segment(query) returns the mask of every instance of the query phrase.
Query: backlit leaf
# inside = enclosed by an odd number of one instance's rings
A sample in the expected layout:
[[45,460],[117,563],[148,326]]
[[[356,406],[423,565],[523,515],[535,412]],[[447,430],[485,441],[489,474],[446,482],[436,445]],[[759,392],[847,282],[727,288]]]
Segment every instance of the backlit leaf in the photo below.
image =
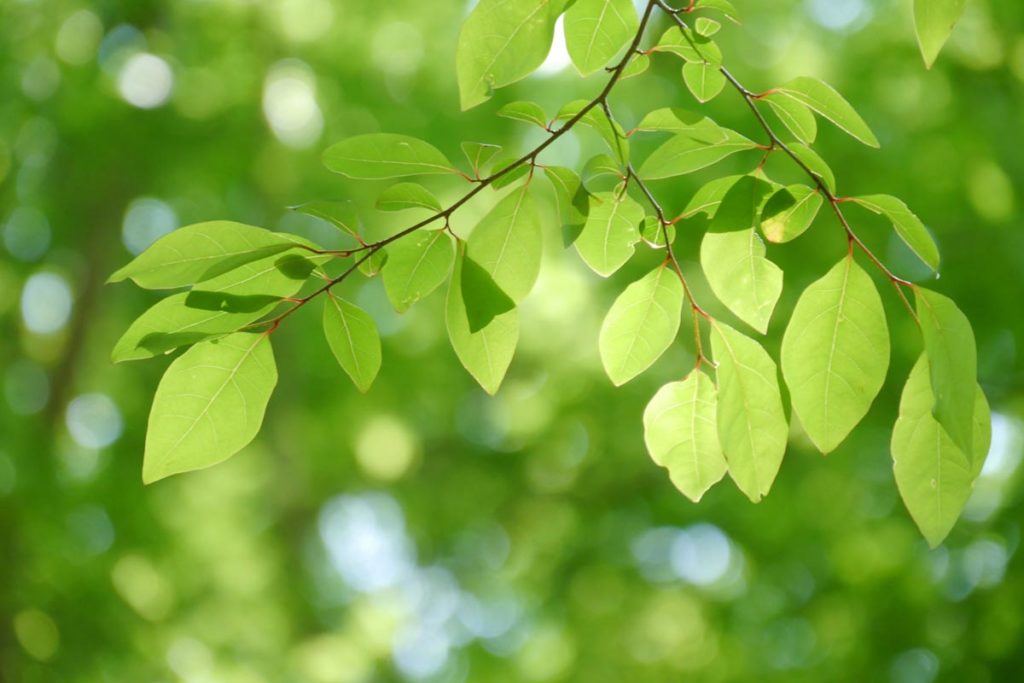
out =
[[726,83],[726,78],[719,70],[717,66],[701,62],[688,62],[682,66],[682,75],[685,83],[690,91],[699,102],[705,103],[716,97],[723,89]]
[[809,228],[824,202],[822,195],[817,189],[801,185],[793,185],[775,192],[765,205],[760,218],[761,229],[767,240],[774,243],[789,242],[802,234]]
[[938,272],[940,264],[940,257],[938,248],[928,230],[917,216],[913,214],[904,202],[895,197],[884,195],[871,195],[851,198],[849,199],[878,214],[883,215],[891,221],[895,230],[899,236],[918,257],[934,271]]
[[575,242],[576,250],[587,265],[602,277],[608,277],[628,261],[635,251],[635,245],[640,239],[640,225],[644,219],[645,212],[642,206],[626,194],[611,192],[602,192],[591,195],[588,215],[582,231]]
[[416,138],[404,135],[384,133],[374,133],[347,138],[327,148],[323,155],[323,162],[329,170],[356,179],[384,179],[420,175],[457,173],[451,162],[431,144]]
[[638,29],[639,20],[632,0],[576,0],[565,13],[564,26],[567,50],[574,64],[581,74],[587,75],[607,65],[630,41]]
[[919,46],[926,65],[930,68],[934,63],[961,16],[967,4],[967,0],[914,0],[914,11],[915,25]]
[[687,134],[675,135],[654,151],[641,166],[638,174],[645,179],[659,179],[688,174],[710,166],[736,153],[756,148],[756,144],[737,133],[724,129],[727,136],[724,141],[708,142],[695,138]]
[[388,259],[382,270],[382,278],[386,293],[394,308],[401,314],[416,302],[430,294],[445,281],[451,270],[455,252],[451,236],[444,230],[420,230],[387,246]]
[[774,91],[796,100],[830,121],[840,128],[865,144],[874,147],[879,147],[878,140],[867,124],[848,102],[831,86],[817,79],[810,77],[799,77]]
[[324,335],[335,358],[359,390],[364,393],[369,390],[381,366],[381,344],[375,321],[361,308],[329,293],[325,298],[322,322]]
[[396,211],[408,209],[424,209],[437,212],[442,210],[440,204],[431,192],[418,183],[404,182],[392,186],[381,193],[376,203],[376,208],[383,211]]

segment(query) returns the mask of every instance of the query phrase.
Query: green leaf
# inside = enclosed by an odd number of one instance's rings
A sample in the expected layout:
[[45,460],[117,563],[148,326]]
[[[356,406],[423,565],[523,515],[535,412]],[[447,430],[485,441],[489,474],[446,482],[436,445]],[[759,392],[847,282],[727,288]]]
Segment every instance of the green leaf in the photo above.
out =
[[205,468],[227,459],[249,443],[259,431],[267,404],[277,381],[277,373],[269,337],[265,334],[237,333],[221,339],[198,343],[173,362],[168,368],[158,386],[151,410],[147,429],[143,470],[143,482],[150,483],[174,474]]
[[361,241],[360,230],[360,221],[354,204],[350,201],[313,201],[304,204],[288,207],[292,210],[327,221],[343,232]]
[[715,321],[711,330],[712,349],[717,366],[718,403],[717,408],[718,434],[731,476],[743,493],[755,503],[768,493],[777,474],[785,452],[789,429],[783,410],[775,363],[758,343],[724,324]]
[[772,93],[762,98],[762,101],[766,102],[779,119],[797,140],[809,145],[815,141],[817,133],[817,123],[813,113],[808,107],[798,100],[778,93]]
[[[504,188],[514,183],[528,174],[531,168],[529,164],[520,163],[521,157],[515,156],[503,155],[493,163],[490,177],[495,178],[491,183],[491,187],[496,190]],[[495,177],[506,169],[514,166],[514,168],[503,175]]]
[[610,175],[616,177],[619,181],[623,180],[625,174],[619,162],[606,154],[598,154],[587,161],[583,169],[583,177],[588,181],[601,176]]
[[694,195],[684,210],[683,215],[687,219],[703,212],[710,219],[714,218],[724,198],[736,183],[746,176],[736,175],[719,178],[709,182],[701,187]]
[[543,169],[545,175],[553,186],[558,212],[563,228],[563,241],[566,247],[575,242],[585,223],[589,212],[589,193],[576,172],[568,168],[553,166],[548,166]]
[[514,83],[529,75],[544,62],[551,48],[555,20],[564,7],[564,3],[552,0],[480,0],[462,26],[456,50],[456,64],[462,110],[467,110],[489,99],[495,89]]
[[783,274],[780,268],[765,258],[766,249],[754,227],[760,206],[771,187],[767,183],[751,176],[747,176],[735,184],[725,197],[702,243],[700,257],[703,270],[716,297],[743,321],[762,333],[766,333],[770,318],[783,288]]
[[701,10],[709,9],[717,11],[727,18],[738,24],[739,22],[739,15],[732,3],[727,0],[699,0],[696,9]]
[[699,35],[706,37],[710,37],[715,35],[721,30],[721,23],[713,19],[705,17],[700,17],[696,19],[694,28]]
[[591,195],[588,217],[582,231],[575,242],[576,250],[587,265],[601,276],[608,277],[628,261],[635,251],[635,245],[640,239],[640,225],[646,216],[643,207],[625,193],[603,192]]
[[130,279],[140,286],[149,289],[160,289],[182,287],[213,277],[248,263],[296,247],[296,240],[284,235],[248,225],[227,221],[213,221],[183,227],[164,236],[128,264],[112,274],[108,281],[112,283]]
[[730,136],[728,130],[723,128],[708,117],[679,108],[662,108],[650,112],[645,115],[637,127],[637,131],[648,132],[667,132],[685,134],[692,139],[710,144],[727,142]]
[[429,143],[410,136],[385,133],[375,133],[351,137],[328,147],[323,154],[323,163],[330,171],[356,179],[384,179],[420,175],[457,173],[452,164],[442,153]]
[[590,107],[579,121],[599,134],[610,149],[623,164],[627,163],[629,159],[629,144],[625,132],[617,122],[612,122],[601,108],[592,106],[590,101],[582,100],[574,100],[563,106],[557,115],[556,120],[569,120],[574,118],[586,108]]
[[800,185],[792,185],[776,192],[766,203],[761,215],[760,224],[763,233],[769,242],[778,243],[789,242],[802,234],[810,227],[823,204],[824,200],[818,189]]
[[481,171],[485,168],[487,164],[497,153],[501,151],[502,147],[498,145],[475,142],[464,142],[460,145],[475,175],[479,176]]
[[991,425],[988,404],[981,389],[972,383],[973,391],[965,391],[972,399],[972,419],[978,427],[974,430],[970,449],[966,452],[957,446],[931,413],[935,400],[932,393],[928,359],[923,355],[913,369],[903,391],[898,418],[893,431],[891,445],[896,483],[907,509],[931,547],[937,547],[950,532],[971,494],[974,479],[980,471],[991,442]]
[[691,173],[712,165],[738,152],[757,148],[756,144],[737,133],[723,129],[727,134],[726,140],[712,143],[694,138],[687,134],[675,135],[654,151],[641,166],[638,174],[645,179],[662,179]]
[[651,63],[650,57],[645,54],[636,54],[631,59],[627,65],[623,70],[620,77],[620,81],[625,80],[643,74],[649,70]]
[[388,188],[378,197],[376,208],[383,211],[398,211],[408,209],[424,209],[437,212],[442,210],[441,205],[431,192],[421,185],[410,182],[402,182]]
[[836,190],[836,181],[834,173],[827,163],[812,148],[800,143],[792,143],[789,147],[796,157],[800,159],[823,183],[830,192],[835,194]]
[[453,240],[445,230],[421,230],[394,242],[387,247],[388,259],[382,270],[383,284],[388,297],[397,312],[402,313],[415,303],[431,293],[444,282],[449,275],[454,259]]
[[657,248],[665,247],[666,243],[666,232],[668,243],[674,243],[676,235],[675,225],[671,224],[663,227],[661,221],[655,216],[648,215],[645,218],[641,227],[641,238],[649,244]]
[[914,0],[914,12],[915,26],[919,45],[925,64],[929,69],[933,65],[943,47],[963,13],[967,0]]
[[867,124],[847,101],[831,86],[817,79],[810,77],[798,77],[775,91],[794,99],[808,107],[860,141],[872,147],[879,147],[879,142]]
[[[388,259],[388,252],[383,249],[379,249],[370,253],[369,257],[359,263],[358,268],[361,273],[368,278],[376,276],[383,268],[386,264]],[[365,256],[365,252],[360,252],[355,255],[355,259],[361,259]]]
[[782,373],[790,390],[793,409],[811,440],[820,451],[828,453],[834,450],[863,418],[883,385],[889,364],[890,340],[881,298],[867,273],[848,255],[820,279],[808,287],[799,299],[783,339],[781,354]]
[[572,61],[581,74],[587,75],[605,66],[628,44],[638,30],[639,20],[631,0],[576,0],[565,14],[564,28],[567,48]]
[[723,89],[726,83],[726,79],[717,66],[701,62],[688,62],[682,66],[682,75],[685,83],[690,91],[699,102],[705,103],[716,97]]
[[476,226],[467,240],[466,258],[478,265],[491,276],[498,287],[517,304],[527,296],[537,280],[541,266],[543,238],[539,214],[528,187],[524,185],[504,197]]
[[886,195],[872,195],[849,198],[855,202],[877,214],[883,215],[891,221],[896,232],[908,247],[927,265],[935,272],[939,271],[940,261],[940,256],[938,248],[928,230],[916,215],[898,198]]
[[684,29],[677,26],[671,26],[662,36],[658,43],[651,50],[658,52],[667,52],[675,55],[691,63],[706,63],[716,67],[722,64],[722,53],[716,43],[707,37],[696,33],[688,28]]
[[114,347],[111,358],[115,362],[151,358],[182,346],[230,333],[267,315],[283,298],[294,295],[307,279],[314,266],[314,261],[323,261],[330,257],[307,258],[308,252],[295,249],[289,252],[268,257],[249,263],[202,284],[203,289],[179,293],[162,299],[136,319]]
[[371,316],[355,305],[329,293],[326,297],[322,321],[324,334],[330,348],[338,363],[349,376],[360,392],[364,393],[368,391],[379,371],[381,364],[381,344],[378,330]]
[[462,294],[462,272],[464,256],[460,254],[456,261],[448,292],[446,308],[446,323],[451,344],[459,360],[486,392],[493,395],[497,392],[514,355],[519,335],[518,311],[514,309],[495,317],[483,328],[475,332],[471,331]]
[[917,310],[930,371],[931,389],[935,398],[933,414],[958,447],[965,452],[969,451],[972,442],[974,399],[972,388],[976,385],[977,369],[977,356],[975,338],[969,321],[952,300],[942,295],[916,286]]
[[548,119],[543,109],[537,104],[533,102],[523,101],[516,101],[503,106],[497,113],[498,116],[533,124],[545,130],[548,128]]
[[644,414],[645,443],[654,463],[666,468],[673,483],[682,493],[695,502],[699,502],[705,492],[725,475],[727,466],[718,437],[716,408],[717,398],[716,390],[710,378],[699,370],[694,370],[684,381],[665,384],[655,395],[646,407]]
[[680,277],[663,263],[639,280],[629,285],[616,300],[604,320],[599,337],[599,350],[606,373],[616,386],[621,386],[651,366],[669,347],[674,340],[679,329],[684,293]]

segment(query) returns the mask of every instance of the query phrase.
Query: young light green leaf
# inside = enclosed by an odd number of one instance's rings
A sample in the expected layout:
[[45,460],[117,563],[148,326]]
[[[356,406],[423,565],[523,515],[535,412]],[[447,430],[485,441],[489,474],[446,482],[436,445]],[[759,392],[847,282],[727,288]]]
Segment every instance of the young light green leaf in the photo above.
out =
[[867,124],[848,102],[831,86],[817,79],[810,77],[799,77],[774,91],[796,100],[808,107],[860,141],[871,147],[879,147],[879,142]]
[[265,334],[237,333],[220,339],[196,344],[171,364],[158,385],[151,410],[147,429],[143,470],[143,482],[150,483],[174,474],[205,468],[227,459],[249,443],[259,431],[267,404],[277,381],[277,373],[269,337]]
[[931,68],[964,11],[967,0],[914,0],[914,10],[915,26],[919,45],[926,67]]
[[136,319],[114,347],[111,358],[115,362],[151,358],[179,347],[233,332],[269,313],[282,299],[296,293],[309,276],[316,262],[330,258],[324,256],[307,258],[308,252],[295,249],[246,264],[201,284],[202,289],[179,293],[162,299]]
[[[520,157],[512,155],[503,155],[494,161],[491,172],[491,177],[495,179],[491,181],[491,187],[496,190],[505,188],[511,185],[528,174],[531,168],[530,164],[523,164],[519,163]],[[505,172],[503,171],[511,167],[511,170]],[[504,175],[497,175],[504,172]]]
[[436,212],[440,212],[443,208],[431,192],[421,185],[410,182],[402,182],[388,188],[378,197],[376,208],[383,211],[398,211],[408,209],[424,209]]
[[658,43],[652,49],[653,51],[671,53],[690,63],[706,63],[716,67],[722,64],[722,54],[720,49],[714,41],[687,28],[682,28],[674,25],[665,31]]
[[462,142],[461,146],[465,156],[469,162],[475,176],[479,176],[481,172],[487,164],[497,153],[501,151],[502,147],[498,145],[475,142]]
[[717,400],[716,390],[710,378],[699,370],[695,370],[683,381],[666,384],[656,394],[646,407],[644,414],[645,444],[654,462],[668,470],[671,480],[680,491],[694,502],[699,502],[705,492],[725,475],[727,466],[718,437],[716,408]]
[[668,243],[674,243],[676,235],[675,225],[671,224],[663,226],[660,220],[655,216],[647,215],[644,220],[641,227],[641,238],[650,245],[656,248],[663,248],[666,244],[666,234]]
[[649,70],[651,64],[651,60],[649,56],[645,54],[636,54],[629,62],[622,72],[619,80],[625,80],[642,74]]
[[[359,263],[358,269],[366,278],[373,278],[380,272],[386,264],[388,259],[388,252],[383,249],[378,249],[370,254],[367,258]],[[356,258],[362,258],[366,255],[360,252]]]
[[836,181],[834,173],[830,167],[818,153],[810,147],[800,143],[792,143],[789,147],[796,157],[800,159],[824,184],[833,194],[836,192]]
[[645,215],[643,207],[625,193],[603,192],[591,195],[588,215],[582,231],[575,241],[576,250],[587,265],[602,277],[608,277],[628,261],[635,251],[635,245],[640,239],[639,229]]
[[932,392],[935,398],[933,412],[935,417],[959,448],[965,452],[970,451],[973,430],[974,392],[977,374],[977,356],[975,338],[969,321],[952,300],[942,295],[916,286],[917,310],[930,372]]
[[715,35],[721,30],[721,23],[713,19],[706,17],[697,18],[694,26],[697,33],[705,37],[710,37]]
[[428,295],[441,285],[449,275],[454,259],[453,240],[445,230],[421,230],[394,242],[386,248],[389,257],[382,270],[382,280],[388,297],[397,312],[402,313],[415,303]]
[[728,141],[729,133],[711,119],[699,114],[679,108],[661,108],[647,113],[636,127],[636,131],[649,132],[667,132],[684,134],[693,139],[709,144],[713,144]]
[[471,331],[462,293],[462,272],[464,256],[459,254],[449,286],[446,307],[446,323],[451,344],[459,360],[486,392],[493,395],[497,392],[514,355],[519,335],[518,311],[514,309],[495,317],[483,328],[475,332]]
[[250,262],[296,247],[296,241],[285,235],[259,228],[229,221],[213,221],[183,227],[164,236],[128,264],[111,275],[107,282],[112,283],[130,279],[140,286],[149,289],[162,289],[186,286],[221,274]]
[[738,24],[739,22],[739,15],[733,4],[727,0],[699,0],[696,9],[701,10],[709,9],[717,11],[725,17]]
[[760,227],[768,242],[779,243],[789,242],[802,234],[809,228],[823,204],[824,200],[818,189],[800,185],[792,185],[775,192],[765,205],[760,218]]
[[895,197],[884,195],[870,195],[849,199],[878,214],[883,215],[891,221],[896,232],[908,247],[926,264],[935,272],[939,271],[940,261],[940,256],[938,248],[929,232],[921,221],[907,206],[904,202]]
[[931,547],[936,547],[943,541],[956,522],[971,493],[974,479],[980,471],[991,442],[991,425],[988,404],[981,389],[972,383],[973,391],[966,391],[972,397],[972,418],[978,426],[973,432],[969,451],[965,451],[956,445],[932,414],[934,402],[927,357],[923,355],[913,369],[903,391],[898,418],[893,431],[891,445],[896,483],[906,507]]
[[343,232],[360,240],[360,220],[354,204],[350,201],[313,201],[303,204],[289,207],[291,210],[328,221]]
[[503,106],[497,113],[498,116],[528,123],[536,125],[541,128],[546,130],[548,126],[548,120],[545,112],[539,105],[533,102],[523,101],[516,101]]
[[722,129],[727,135],[725,140],[717,142],[708,142],[704,140],[696,139],[688,134],[675,135],[654,151],[641,166],[638,174],[645,179],[659,179],[688,174],[710,166],[736,153],[756,148],[756,144],[735,132]]
[[609,175],[616,177],[620,182],[624,178],[625,174],[620,163],[607,154],[598,154],[587,161],[584,166],[582,175],[588,181],[598,177]]
[[498,287],[517,304],[525,298],[533,287],[539,274],[542,256],[542,233],[539,213],[528,187],[524,185],[504,197],[480,222],[474,229],[467,240],[466,258],[478,265],[491,276]]
[[368,391],[379,371],[381,364],[381,344],[378,330],[372,317],[360,308],[328,292],[326,297],[322,320],[324,335],[333,354],[341,367],[349,376],[360,392],[364,393]]
[[462,26],[456,50],[456,65],[462,110],[467,110],[489,99],[495,89],[511,84],[527,76],[543,63],[550,50],[556,18],[564,7],[564,3],[553,0],[480,0]]
[[778,93],[772,93],[762,98],[786,127],[799,141],[809,145],[813,143],[817,134],[817,123],[813,113],[808,107],[798,100]]
[[450,161],[431,144],[411,136],[385,133],[373,133],[348,138],[328,147],[323,154],[323,163],[330,171],[356,179],[384,179],[420,175],[457,173]]
[[693,196],[683,212],[684,218],[689,218],[701,213],[705,214],[708,219],[714,218],[724,198],[732,187],[745,176],[735,175],[715,179],[702,186]]
[[808,287],[799,299],[783,339],[781,354],[782,373],[790,390],[793,409],[811,440],[819,450],[826,454],[834,450],[867,413],[884,382],[889,363],[890,340],[881,298],[867,273],[848,255],[820,279]]
[[567,247],[574,243],[586,222],[589,211],[589,199],[590,195],[576,171],[563,167],[549,166],[544,168],[544,175],[550,182],[554,190],[555,199],[563,230],[563,243]]
[[672,269],[662,264],[639,280],[629,285],[613,304],[603,323],[599,338],[599,350],[606,373],[616,386],[621,386],[651,366],[668,348],[674,340],[679,329],[684,293],[680,279]]
[[591,106],[591,102],[584,100],[573,100],[563,106],[556,117],[556,120],[569,120],[580,114],[585,108],[590,107],[582,117],[579,122],[595,131],[602,138],[609,148],[624,165],[629,159],[629,143],[624,131],[618,123],[610,120],[605,112],[599,107]]
[[731,476],[743,493],[755,503],[768,493],[777,474],[785,452],[789,428],[784,414],[775,363],[758,343],[724,324],[717,322],[712,325],[711,336],[712,349],[717,366],[717,382],[718,392],[717,421],[719,438]]
[[726,83],[725,76],[720,72],[718,67],[704,62],[686,62],[682,68],[683,80],[694,97],[701,103],[705,103],[713,99],[723,90]]
[[628,44],[638,29],[639,21],[632,0],[576,0],[565,13],[564,27],[567,49],[573,63],[582,75],[587,75],[605,66]]
[[766,182],[747,175],[735,184],[725,197],[702,242],[700,258],[703,270],[716,297],[742,320],[762,333],[766,333],[770,318],[783,288],[783,274],[780,268],[765,257],[766,249],[754,227],[760,207],[771,188]]

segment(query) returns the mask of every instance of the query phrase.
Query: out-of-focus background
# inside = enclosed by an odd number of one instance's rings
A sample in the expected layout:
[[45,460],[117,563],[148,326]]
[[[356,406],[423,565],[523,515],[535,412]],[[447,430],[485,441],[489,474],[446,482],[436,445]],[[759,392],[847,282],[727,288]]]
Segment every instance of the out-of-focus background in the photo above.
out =
[[[945,256],[939,290],[956,298],[976,326],[982,382],[995,410],[993,450],[963,518],[942,548],[930,552],[898,499],[887,445],[900,388],[920,347],[915,329],[883,282],[896,350],[887,384],[867,420],[838,451],[824,459],[796,432],[772,495],[754,507],[726,480],[693,506],[644,453],[640,418],[646,400],[693,361],[684,341],[643,378],[615,391],[601,371],[595,346],[599,323],[616,292],[652,262],[649,253],[607,283],[585,271],[574,254],[560,250],[554,224],[542,279],[525,305],[522,344],[501,393],[488,399],[463,371],[447,345],[440,292],[402,318],[391,312],[378,281],[352,280],[344,290],[376,317],[385,336],[383,373],[368,396],[357,395],[321,339],[316,311],[294,317],[274,338],[281,380],[258,441],[222,466],[143,487],[139,471],[149,400],[168,359],[113,366],[108,351],[128,323],[158,297],[127,285],[103,286],[107,275],[164,233],[193,222],[223,217],[330,240],[331,228],[285,208],[312,199],[354,199],[372,231],[399,227],[370,208],[377,190],[327,173],[318,162],[323,147],[345,136],[380,130],[421,136],[457,159],[461,140],[491,142],[522,151],[538,135],[493,113],[510,99],[537,99],[553,114],[568,99],[595,94],[603,77],[579,80],[558,43],[542,71],[471,112],[459,113],[453,63],[457,30],[469,6],[461,0],[0,0],[0,680],[21,683],[171,681],[202,683],[425,681],[1009,681],[1024,667],[1024,567],[1021,542],[1024,429],[1024,231],[1024,3],[974,0],[936,68],[926,72],[914,44],[909,0],[736,0],[745,22],[720,34],[730,67],[753,89],[765,89],[799,73],[822,76],[855,102],[884,144],[873,152],[823,124],[820,143],[844,194],[887,192],[903,197],[934,231]],[[774,352],[797,293],[841,257],[845,242],[824,214],[810,234],[768,254],[786,269],[787,289],[767,342]],[[623,84],[612,105],[627,126],[656,106],[693,107],[673,58],[658,58],[654,72]],[[920,275],[881,221],[850,209],[858,228],[896,270]],[[709,107],[717,121],[758,136],[736,94],[727,91]],[[548,157],[572,164],[600,146],[583,132],[566,138]],[[680,208],[705,175],[655,186],[668,207]],[[692,269],[700,226],[682,226],[681,256]],[[465,231],[489,199],[455,221]],[[752,162],[736,159],[715,172],[748,170]],[[437,191],[450,198],[461,188],[439,183]]]

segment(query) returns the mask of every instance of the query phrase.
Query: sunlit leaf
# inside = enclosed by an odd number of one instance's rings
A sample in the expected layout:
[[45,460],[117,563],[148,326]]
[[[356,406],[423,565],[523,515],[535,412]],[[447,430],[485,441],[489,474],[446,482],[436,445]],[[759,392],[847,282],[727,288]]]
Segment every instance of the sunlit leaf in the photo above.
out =
[[611,192],[601,192],[591,196],[588,216],[582,231],[575,242],[576,250],[588,266],[603,277],[608,277],[628,261],[635,251],[635,245],[640,239],[640,225],[644,219],[645,212],[642,206],[626,194]]
[[756,148],[756,144],[737,133],[723,129],[727,136],[725,140],[714,142],[697,139],[688,134],[675,135],[664,143],[651,154],[642,165],[638,173],[643,179],[659,179],[688,174],[710,166],[736,153]]
[[348,138],[328,147],[323,154],[323,162],[329,170],[356,179],[384,179],[420,175],[457,173],[452,163],[431,144],[419,139],[404,135],[384,133],[374,133]]
[[804,291],[797,304],[783,339],[781,355],[782,372],[790,392],[793,409],[811,440],[824,454],[833,451],[863,418],[883,385],[888,367],[890,351],[889,335],[882,301],[870,277],[849,255]]
[[809,145],[817,138],[817,124],[814,114],[807,106],[797,99],[777,93],[771,93],[761,99],[769,105],[769,106],[779,119],[794,136],[799,141]]
[[485,168],[487,164],[502,148],[498,145],[475,142],[463,142],[461,145],[462,149],[474,172],[478,174]]
[[387,247],[388,259],[382,270],[382,278],[386,293],[397,312],[404,312],[416,302],[430,294],[445,281],[451,270],[455,252],[451,236],[444,230],[420,230],[393,243]]
[[810,170],[815,176],[821,180],[826,188],[833,194],[836,192],[836,181],[834,173],[830,167],[819,154],[810,147],[800,143],[792,143],[789,147],[796,157],[802,161]]
[[516,101],[503,106],[497,113],[498,116],[533,124],[545,130],[548,124],[548,119],[543,109],[536,103],[525,101]]
[[809,228],[823,205],[824,200],[818,189],[800,185],[792,185],[775,192],[765,205],[760,218],[761,229],[767,240],[774,243],[785,243],[797,238]]
[[820,80],[810,77],[799,77],[774,91],[794,99],[808,107],[863,143],[873,147],[879,147],[878,141],[868,125],[855,110],[834,88]]
[[717,409],[718,434],[731,476],[743,493],[755,503],[768,493],[777,474],[785,452],[789,429],[783,410],[775,362],[758,343],[720,322],[712,324],[711,336],[712,350],[717,367],[718,404]]
[[878,214],[883,215],[891,221],[897,234],[918,257],[934,271],[938,272],[940,264],[940,256],[938,248],[928,230],[920,220],[907,206],[901,199],[886,195],[871,195],[849,198],[853,201]]
[[227,459],[249,443],[259,431],[267,404],[277,381],[277,372],[269,338],[266,334],[238,333],[220,339],[196,344],[171,364],[158,385],[151,410],[146,438],[142,480],[150,483],[174,474],[205,468]]
[[630,41],[638,29],[639,20],[632,0],[576,0],[566,12],[564,23],[566,46],[573,63],[582,75],[587,75],[607,65]]
[[628,286],[616,300],[604,320],[599,337],[599,350],[606,373],[616,386],[624,384],[651,366],[668,348],[674,340],[679,329],[684,293],[679,276],[669,267],[663,263],[639,280]]
[[685,83],[690,91],[699,102],[705,103],[716,97],[723,89],[726,83],[726,78],[719,70],[717,66],[701,62],[688,62],[682,66],[682,75]]
[[960,18],[967,4],[967,0],[914,0],[914,10],[915,26],[919,45],[925,64],[929,68],[934,64],[940,52]]
[[714,41],[687,28],[685,29],[674,25],[665,31],[658,43],[651,50],[658,52],[665,52],[673,54],[691,63],[706,63],[716,67],[722,64],[722,54],[720,49]]
[[492,277],[497,286],[516,303],[521,302],[529,293],[537,279],[540,270],[543,240],[539,213],[528,187],[524,185],[504,197],[474,228],[467,241],[466,258],[479,266]]
[[377,327],[371,316],[357,306],[329,293],[325,298],[322,322],[324,335],[332,352],[339,364],[360,391],[365,393],[371,386],[381,366],[381,344]]
[[695,370],[685,380],[664,385],[649,402],[644,413],[644,437],[648,451],[655,463],[666,468],[673,483],[682,493],[695,502],[699,502],[705,492],[725,475],[727,466],[718,437],[716,412],[717,394],[711,379],[701,371]]

